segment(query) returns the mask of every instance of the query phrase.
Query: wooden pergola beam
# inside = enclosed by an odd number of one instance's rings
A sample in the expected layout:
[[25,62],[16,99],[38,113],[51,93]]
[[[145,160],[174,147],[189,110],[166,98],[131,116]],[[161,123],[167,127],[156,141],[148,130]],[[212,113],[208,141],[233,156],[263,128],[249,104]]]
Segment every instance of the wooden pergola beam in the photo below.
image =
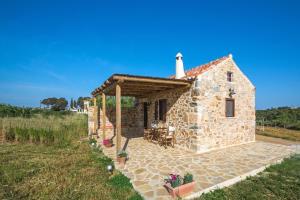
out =
[[106,139],[106,132],[105,134],[106,130],[106,97],[105,93],[102,93],[102,128],[103,140]]
[[129,81],[138,82],[155,83],[165,84],[186,85],[190,85],[190,83],[186,81],[180,80],[162,79],[156,78],[152,78],[134,77],[135,76],[130,77],[128,76],[114,75],[112,79],[115,80]]
[[93,98],[94,108],[94,128],[95,134],[97,134],[98,124],[98,112],[97,105],[97,101],[96,97]]
[[[192,81],[190,80],[172,79],[141,76],[136,76],[120,74],[114,74],[99,87],[92,92],[93,96],[103,93],[115,95],[116,82],[117,83],[121,85],[125,96],[125,92],[129,92],[131,97],[132,96],[137,96],[139,91],[133,91],[134,89],[137,90],[142,90],[142,92],[150,88],[152,93],[158,91],[166,90],[181,87],[186,87],[184,86],[190,87]],[[135,92],[137,94],[131,94],[131,92]],[[144,96],[144,94],[141,95]]]
[[121,87],[119,83],[117,83],[116,86],[116,155],[121,149]]
[[132,82],[126,82],[123,84],[127,87],[150,87],[165,88],[175,88],[179,86],[172,84],[167,84],[151,83],[146,83],[140,82],[136,83]]

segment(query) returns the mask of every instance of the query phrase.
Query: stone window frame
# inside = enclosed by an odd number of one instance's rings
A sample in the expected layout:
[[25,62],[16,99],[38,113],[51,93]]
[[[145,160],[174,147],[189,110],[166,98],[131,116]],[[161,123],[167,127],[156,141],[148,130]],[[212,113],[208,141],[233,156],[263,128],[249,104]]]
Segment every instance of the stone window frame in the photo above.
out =
[[233,82],[233,72],[229,71],[227,71],[227,81],[229,82]]
[[[235,111],[235,99],[233,98],[226,98],[225,101],[225,117],[228,118],[233,118],[237,115],[234,114],[236,114]],[[232,112],[232,117],[231,115],[229,116],[226,114],[228,113],[227,110],[227,101],[229,101],[233,102],[233,106],[232,107],[233,111]]]

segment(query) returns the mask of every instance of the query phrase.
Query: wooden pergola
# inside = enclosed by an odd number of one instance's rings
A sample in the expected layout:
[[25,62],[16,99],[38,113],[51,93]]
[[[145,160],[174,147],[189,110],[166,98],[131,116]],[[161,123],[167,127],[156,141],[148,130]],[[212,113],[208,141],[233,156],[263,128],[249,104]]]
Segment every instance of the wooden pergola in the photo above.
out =
[[143,76],[137,76],[122,74],[114,74],[109,78],[99,87],[94,90],[92,94],[94,98],[94,105],[96,105],[96,95],[102,95],[102,114],[103,112],[102,121],[102,127],[103,137],[105,140],[106,119],[105,115],[106,111],[106,95],[111,96],[116,96],[116,151],[118,153],[121,149],[121,96],[129,96],[139,98],[145,98],[151,95],[159,92],[173,89],[183,87],[190,87],[192,82],[191,80],[176,79],[164,78],[151,77]]

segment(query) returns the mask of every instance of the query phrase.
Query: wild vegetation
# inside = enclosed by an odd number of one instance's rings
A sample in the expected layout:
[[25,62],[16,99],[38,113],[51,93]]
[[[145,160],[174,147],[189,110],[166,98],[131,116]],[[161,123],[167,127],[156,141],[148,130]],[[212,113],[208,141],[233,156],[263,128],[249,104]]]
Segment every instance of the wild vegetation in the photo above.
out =
[[112,176],[106,169],[107,165],[113,163],[110,159],[104,156],[102,152],[96,149],[92,149],[87,142],[77,143],[60,149],[55,146],[24,144],[6,144],[0,145],[0,199],[97,199],[106,200],[129,199],[134,200],[143,199],[133,189],[129,179],[116,170]]
[[[33,114],[29,108],[30,117],[4,117],[0,118],[0,135],[4,133],[6,142],[0,145],[0,199],[100,199],[104,200],[127,199],[142,199],[140,195],[134,190],[128,178],[116,170],[111,175],[107,170],[107,164],[113,165],[113,161],[102,154],[101,148],[95,148],[85,139],[87,136],[87,122],[86,115],[51,111],[49,115],[44,115],[43,111]],[[23,109],[20,108],[13,113],[23,113]]]
[[257,126],[256,134],[273,137],[285,139],[293,141],[300,141],[300,131],[298,130],[293,130],[282,128],[276,127],[265,127]]
[[294,155],[292,158],[286,159],[280,164],[275,165],[271,166],[257,176],[249,177],[245,180],[238,183],[228,188],[220,189],[214,191],[203,195],[196,200],[217,200],[240,199],[245,199],[243,200],[252,199],[274,199],[278,200],[283,199],[296,200],[300,199],[300,155]]
[[[121,106],[124,107],[134,107],[135,103],[135,98],[133,97],[127,97],[123,96],[125,97],[121,97]],[[115,96],[107,96],[106,99],[106,106],[109,107],[115,107],[116,103],[116,101]],[[102,106],[102,98],[103,97],[99,96],[97,98],[97,104],[98,106]]]
[[261,125],[275,127],[279,127],[296,130],[300,130],[300,108],[280,107],[276,108],[273,108],[265,110],[257,110],[256,113],[256,118],[258,125]]
[[30,118],[16,117],[0,118],[0,124],[2,128],[1,130],[5,135],[5,140],[12,142],[29,143],[53,145],[53,144],[60,145],[68,145],[75,139],[79,139],[81,135],[81,137],[86,136],[87,124],[87,120],[85,115],[77,115],[73,114],[57,116],[55,115],[45,116],[37,114],[35,116]]
[[59,112],[47,109],[34,108],[26,107],[20,107],[4,104],[0,104],[0,118],[7,117],[18,117],[29,118],[34,117],[39,115],[37,114],[44,116],[44,117],[51,116],[55,116],[60,117],[65,115],[69,115],[72,113],[68,111],[59,111]]

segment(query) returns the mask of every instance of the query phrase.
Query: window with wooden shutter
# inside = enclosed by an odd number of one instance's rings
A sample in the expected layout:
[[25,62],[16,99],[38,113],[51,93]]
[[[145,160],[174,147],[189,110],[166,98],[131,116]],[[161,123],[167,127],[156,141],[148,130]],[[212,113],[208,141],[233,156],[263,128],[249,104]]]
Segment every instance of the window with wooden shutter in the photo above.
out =
[[233,80],[233,73],[229,71],[227,73],[227,80],[228,82],[232,82]]
[[159,102],[159,120],[166,122],[167,105],[167,100],[165,99],[160,99]]
[[226,106],[225,104],[226,109],[225,111],[226,117],[234,117],[235,113],[235,104],[234,99],[226,99]]

